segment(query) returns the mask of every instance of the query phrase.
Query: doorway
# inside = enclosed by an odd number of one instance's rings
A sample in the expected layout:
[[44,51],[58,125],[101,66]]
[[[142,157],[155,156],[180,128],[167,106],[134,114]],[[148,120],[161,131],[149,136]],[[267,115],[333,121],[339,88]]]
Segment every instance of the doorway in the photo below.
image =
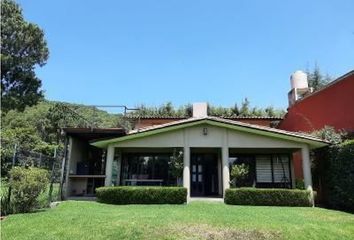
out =
[[191,156],[191,197],[206,196],[218,196],[219,190],[218,165],[218,153],[192,153]]

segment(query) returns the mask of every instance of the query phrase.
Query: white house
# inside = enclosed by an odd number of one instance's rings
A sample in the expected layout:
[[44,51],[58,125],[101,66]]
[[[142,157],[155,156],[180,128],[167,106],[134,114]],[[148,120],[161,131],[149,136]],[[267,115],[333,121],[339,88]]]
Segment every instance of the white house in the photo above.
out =
[[[143,185],[172,186],[180,184],[188,189],[188,198],[204,196],[223,197],[225,190],[230,187],[230,169],[233,164],[244,163],[249,169],[249,175],[241,182],[244,186],[265,187],[295,188],[295,182],[292,159],[292,153],[300,150],[302,155],[302,162],[305,188],[312,190],[312,182],[310,160],[310,150],[326,146],[328,143],[312,136],[249,123],[222,118],[207,116],[207,103],[193,104],[193,117],[185,119],[177,119],[167,123],[145,126],[126,132],[121,129],[103,129],[85,130],[65,129],[68,139],[63,186],[64,198],[94,195],[95,187],[117,185]],[[181,174],[178,174],[178,160],[180,160]]]

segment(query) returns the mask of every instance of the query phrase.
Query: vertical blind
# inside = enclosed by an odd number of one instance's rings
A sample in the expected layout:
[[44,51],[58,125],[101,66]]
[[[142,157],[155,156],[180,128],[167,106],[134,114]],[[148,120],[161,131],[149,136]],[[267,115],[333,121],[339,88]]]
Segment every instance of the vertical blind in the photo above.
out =
[[271,183],[272,181],[272,174],[271,157],[270,155],[266,155],[264,156],[256,156],[256,170],[257,182]]
[[257,156],[256,157],[256,172],[257,182],[266,183],[273,183],[271,182],[277,183],[290,182],[289,156],[287,155],[259,155]]

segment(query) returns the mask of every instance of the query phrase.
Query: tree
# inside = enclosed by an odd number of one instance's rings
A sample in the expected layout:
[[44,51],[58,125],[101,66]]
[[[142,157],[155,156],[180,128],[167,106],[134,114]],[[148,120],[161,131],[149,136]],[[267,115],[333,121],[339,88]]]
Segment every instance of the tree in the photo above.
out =
[[250,103],[248,99],[246,97],[243,102],[242,100],[242,102],[240,112],[240,116],[246,117],[250,115],[250,112],[249,107]]
[[312,72],[308,70],[306,72],[308,76],[308,79],[309,87],[312,87],[314,91],[316,91],[320,89],[326,85],[333,80],[327,73],[324,77],[320,70],[320,69],[316,64],[315,67]]
[[1,0],[1,90],[2,110],[5,112],[12,109],[17,109],[23,111],[25,107],[35,105],[43,96],[43,92],[41,89],[41,81],[36,75],[34,71],[36,66],[43,66],[48,58],[49,54],[43,31],[35,24],[25,21],[22,14],[22,10],[17,3],[11,0]]

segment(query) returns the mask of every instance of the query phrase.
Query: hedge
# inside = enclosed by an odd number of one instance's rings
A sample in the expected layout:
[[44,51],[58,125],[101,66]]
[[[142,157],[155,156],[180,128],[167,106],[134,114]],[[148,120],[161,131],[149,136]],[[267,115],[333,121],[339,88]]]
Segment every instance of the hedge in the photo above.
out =
[[101,187],[96,189],[96,193],[97,201],[102,203],[115,204],[184,204],[187,200],[187,189],[182,187],[146,187],[124,186],[118,186],[116,187]]
[[329,207],[354,213],[354,140],[348,140],[341,144],[330,147],[328,157],[329,155],[328,164],[326,167],[325,182],[327,190],[327,199]]
[[312,206],[311,192],[306,190],[290,189],[271,189],[249,188],[237,188],[233,189],[227,189],[225,193],[224,201],[226,204],[237,205],[245,205],[268,206]]

